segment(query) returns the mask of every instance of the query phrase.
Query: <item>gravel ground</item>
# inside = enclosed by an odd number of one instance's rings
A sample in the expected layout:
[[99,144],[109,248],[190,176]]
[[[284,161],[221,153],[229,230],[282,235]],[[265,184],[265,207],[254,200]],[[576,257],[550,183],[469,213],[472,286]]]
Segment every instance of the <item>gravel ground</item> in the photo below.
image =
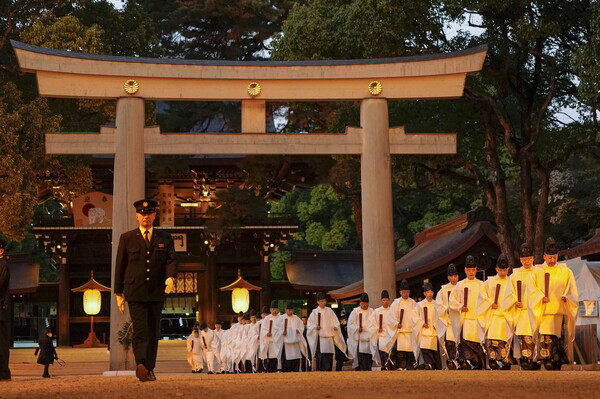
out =
[[600,390],[600,374],[586,371],[535,372],[517,371],[406,371],[381,372],[322,372],[278,374],[208,375],[157,373],[157,381],[141,383],[133,376],[106,377],[98,376],[58,376],[48,379],[30,376],[16,375],[11,382],[0,382],[0,398],[104,398],[116,399],[123,398],[175,398],[179,397],[198,398],[233,398],[237,397],[270,399],[317,398],[399,398],[404,397],[433,399],[455,395],[460,398],[554,398],[598,398]]

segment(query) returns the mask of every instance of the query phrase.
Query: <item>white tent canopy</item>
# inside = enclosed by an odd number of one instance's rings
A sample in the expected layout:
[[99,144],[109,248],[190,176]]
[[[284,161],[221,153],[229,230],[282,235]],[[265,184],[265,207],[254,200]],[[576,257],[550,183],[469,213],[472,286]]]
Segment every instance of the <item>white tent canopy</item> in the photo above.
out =
[[600,300],[600,262],[587,262],[579,257],[565,261],[567,265],[573,272],[578,290],[580,301],[596,301]]

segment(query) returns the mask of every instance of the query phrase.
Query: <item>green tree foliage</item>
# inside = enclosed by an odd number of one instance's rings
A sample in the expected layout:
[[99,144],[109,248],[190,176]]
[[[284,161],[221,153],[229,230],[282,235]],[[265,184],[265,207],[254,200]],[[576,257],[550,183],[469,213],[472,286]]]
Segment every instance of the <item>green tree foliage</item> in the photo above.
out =
[[128,2],[142,6],[149,14],[155,23],[155,29],[159,33],[162,45],[170,56],[192,59],[247,60],[261,59],[267,57],[267,41],[274,33],[279,31],[282,23],[294,1],[286,0],[233,0],[225,2],[216,0],[194,0],[190,1],[162,0],[132,0]]
[[124,55],[156,55],[158,39],[153,33],[153,26],[141,7],[132,5],[121,11],[116,11],[109,2],[85,0],[75,2],[31,0],[15,0],[0,3],[0,136],[2,149],[0,158],[2,181],[0,189],[0,211],[3,216],[0,222],[0,230],[12,240],[22,240],[30,226],[35,207],[38,203],[38,189],[48,188],[65,203],[75,196],[80,195],[90,190],[92,181],[88,158],[75,156],[45,156],[44,133],[56,131],[98,131],[99,127],[114,118],[115,101],[49,99],[37,98],[35,78],[31,75],[25,75],[19,71],[9,40],[14,39],[45,47],[92,53],[116,53]]
[[[522,240],[534,244],[539,258],[549,222],[550,177],[572,154],[598,146],[594,130],[576,123],[565,122],[561,117],[564,105],[580,109],[584,119],[595,117],[578,101],[572,64],[573,50],[589,41],[590,7],[587,1],[538,1],[456,0],[403,3],[383,1],[342,0],[334,1],[317,0],[294,6],[274,44],[273,56],[277,59],[367,58],[434,53],[460,49],[484,43],[489,47],[488,57],[482,72],[468,79],[465,89],[465,101],[419,101],[390,104],[390,122],[406,124],[409,132],[459,132],[459,153],[454,156],[394,158],[394,177],[404,188],[415,187],[441,193],[449,188],[471,194],[468,203],[482,202],[492,209],[498,229],[501,248],[515,264],[515,252]],[[329,131],[333,125],[343,125],[349,120],[342,118],[335,124],[322,117],[317,130]],[[468,25],[471,31],[448,28]],[[374,40],[376,33],[386,40]],[[475,190],[464,190],[466,184]],[[347,117],[353,112],[343,112]],[[588,60],[586,66],[595,62]]]

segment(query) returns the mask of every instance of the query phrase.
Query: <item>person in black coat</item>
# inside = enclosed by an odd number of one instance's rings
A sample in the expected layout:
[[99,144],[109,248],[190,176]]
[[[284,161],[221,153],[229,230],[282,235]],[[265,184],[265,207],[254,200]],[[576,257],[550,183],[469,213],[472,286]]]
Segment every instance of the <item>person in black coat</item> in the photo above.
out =
[[9,287],[10,275],[7,264],[3,257],[4,250],[7,244],[4,240],[0,239],[0,381],[11,381],[11,373],[9,368],[10,324],[10,300]]
[[53,334],[51,329],[46,329],[44,335],[40,338],[38,342],[38,346],[35,351],[35,355],[38,356],[37,363],[44,365],[44,369],[43,378],[50,378],[49,369],[49,365],[53,364],[55,359],[58,359],[58,356],[54,347],[52,338]]
[[[344,363],[349,360],[345,353],[335,346],[336,371],[342,371]],[[348,337],[347,326],[347,321],[346,316],[343,310],[339,318],[340,324],[340,328],[345,342],[347,342]]]
[[152,200],[139,200],[134,203],[139,227],[121,235],[117,251],[115,270],[115,279],[113,287],[119,310],[123,313],[126,300],[128,305],[133,327],[132,345],[136,364],[136,376],[141,382],[157,380],[153,371],[155,367],[160,331],[160,320],[166,294],[173,292],[173,287],[177,271],[177,264],[173,240],[170,233],[153,229],[153,223],[156,217],[157,202]]

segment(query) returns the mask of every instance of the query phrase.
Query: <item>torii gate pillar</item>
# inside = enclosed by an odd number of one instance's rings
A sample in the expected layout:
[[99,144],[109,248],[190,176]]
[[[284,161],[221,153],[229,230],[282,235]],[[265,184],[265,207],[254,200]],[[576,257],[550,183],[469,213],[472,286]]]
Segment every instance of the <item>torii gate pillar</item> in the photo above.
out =
[[[144,142],[144,124],[145,120],[144,99],[137,97],[121,98],[117,99],[115,141],[113,215],[112,240],[112,259],[111,280],[114,281],[116,255],[119,241],[121,234],[138,227],[132,203],[145,197],[145,165]],[[117,306],[113,291],[111,295],[111,304],[110,321],[111,325],[110,344],[111,351],[110,362],[110,370],[126,370],[126,352],[120,349],[117,332],[129,318],[127,306],[125,312],[121,313]],[[130,367],[135,364],[131,353]]]
[[394,257],[392,195],[389,121],[387,100],[383,98],[370,98],[361,100],[360,114],[363,142],[363,150],[361,158],[362,231],[363,255],[364,287],[373,305],[377,304],[382,290],[386,289],[394,298],[395,290],[395,270]]

